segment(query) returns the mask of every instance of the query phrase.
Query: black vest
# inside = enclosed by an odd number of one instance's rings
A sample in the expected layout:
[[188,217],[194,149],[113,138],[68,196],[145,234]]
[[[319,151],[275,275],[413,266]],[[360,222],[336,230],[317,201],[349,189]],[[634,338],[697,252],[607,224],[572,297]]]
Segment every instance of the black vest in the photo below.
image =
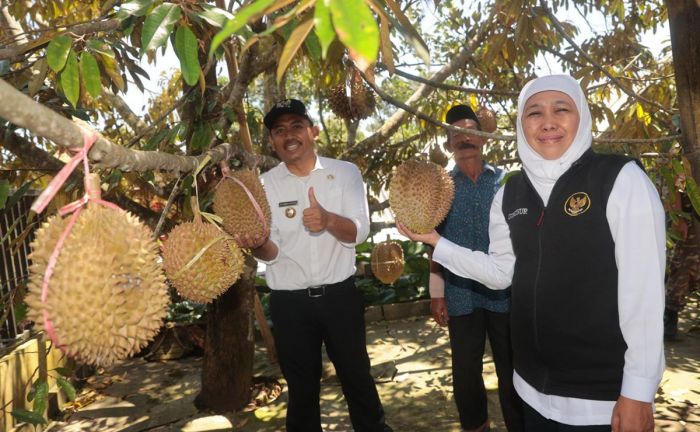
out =
[[521,377],[541,393],[595,400],[616,400],[620,393],[626,346],[620,329],[618,312],[617,269],[615,259],[615,247],[606,215],[607,201],[620,169],[632,159],[617,155],[601,155],[589,150],[564,173],[555,184],[546,208],[524,172],[511,176],[505,186],[502,209],[507,222],[516,259],[512,287],[511,327],[515,369]]

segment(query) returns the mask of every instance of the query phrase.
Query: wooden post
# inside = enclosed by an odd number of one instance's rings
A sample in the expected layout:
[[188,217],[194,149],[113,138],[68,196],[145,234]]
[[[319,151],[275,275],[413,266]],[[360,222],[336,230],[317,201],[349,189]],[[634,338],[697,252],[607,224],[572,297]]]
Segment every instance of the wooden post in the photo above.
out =
[[274,343],[274,339],[266,318],[263,307],[258,294],[256,292],[255,299],[255,305],[254,303],[256,321],[258,322],[259,327],[265,347],[266,347],[268,359],[271,363],[276,363],[277,361],[276,351]]

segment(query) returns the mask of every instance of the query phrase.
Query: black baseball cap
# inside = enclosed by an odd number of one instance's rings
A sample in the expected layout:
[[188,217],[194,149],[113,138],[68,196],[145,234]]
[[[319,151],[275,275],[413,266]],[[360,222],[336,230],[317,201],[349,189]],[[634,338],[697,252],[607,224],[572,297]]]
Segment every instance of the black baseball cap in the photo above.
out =
[[452,124],[460,120],[466,119],[470,119],[474,121],[481,127],[480,122],[477,116],[471,107],[464,105],[460,104],[454,106],[450,108],[446,114],[446,123]]
[[313,125],[313,122],[308,114],[304,103],[296,99],[285,99],[276,103],[265,116],[263,121],[268,130],[271,130],[276,120],[281,116],[287,114],[295,114],[305,118]]

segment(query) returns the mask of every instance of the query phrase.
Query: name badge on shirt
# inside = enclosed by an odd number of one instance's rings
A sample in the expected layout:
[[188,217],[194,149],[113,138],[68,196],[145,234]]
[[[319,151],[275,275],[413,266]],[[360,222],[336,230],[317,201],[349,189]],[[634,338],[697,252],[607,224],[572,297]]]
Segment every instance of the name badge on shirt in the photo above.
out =
[[284,212],[284,213],[286,217],[291,219],[292,218],[296,215],[296,210],[293,206],[297,205],[299,201],[295,200],[294,201],[290,201],[280,202],[278,204],[279,207],[287,207]]

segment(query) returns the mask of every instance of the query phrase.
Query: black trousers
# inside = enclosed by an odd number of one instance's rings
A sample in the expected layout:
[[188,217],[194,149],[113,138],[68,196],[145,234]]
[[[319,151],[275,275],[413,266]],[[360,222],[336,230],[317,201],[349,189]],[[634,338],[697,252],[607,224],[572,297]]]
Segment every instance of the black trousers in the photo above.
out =
[[560,423],[553,420],[546,419],[534,409],[527,404],[523,403],[524,407],[525,429],[528,432],[611,432],[611,425],[609,425],[574,426]]
[[499,399],[503,415],[508,431],[513,432],[523,431],[522,403],[513,385],[513,374],[512,351],[510,341],[510,333],[509,314],[492,312],[482,309],[478,309],[467,315],[449,317],[448,325],[452,355],[452,367],[454,394],[462,428],[467,430],[474,429],[486,422],[488,418],[487,397],[482,374],[486,335],[488,335],[493,354],[498,380]]
[[287,292],[273,289],[270,300],[270,308],[276,348],[281,368],[288,385],[288,403],[286,425],[288,432],[321,432],[320,417],[320,381],[322,370],[321,344],[325,343],[327,354],[334,365],[348,406],[351,422],[356,432],[391,431],[385,424],[384,413],[370,370],[370,361],[367,353],[363,303],[361,293],[356,289],[353,278],[327,287],[321,297],[310,297],[306,291]]

